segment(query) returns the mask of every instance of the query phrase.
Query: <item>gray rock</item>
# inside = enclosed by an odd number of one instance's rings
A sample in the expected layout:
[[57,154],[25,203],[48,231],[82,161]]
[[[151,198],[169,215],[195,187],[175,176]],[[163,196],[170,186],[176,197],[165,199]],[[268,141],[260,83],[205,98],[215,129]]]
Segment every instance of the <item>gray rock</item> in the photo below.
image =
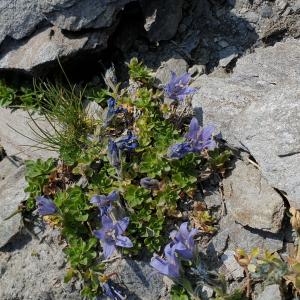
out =
[[193,105],[203,124],[214,123],[227,141],[237,147],[245,148],[250,152],[261,167],[262,174],[267,180],[269,184],[283,191],[292,205],[300,208],[300,179],[298,175],[300,171],[300,150],[299,146],[300,126],[299,120],[300,108],[299,84],[300,80],[300,41],[291,39],[277,44],[273,47],[257,49],[254,53],[245,56],[238,60],[232,76],[224,78],[203,75],[196,80],[193,85],[201,88],[193,98]]
[[256,247],[274,252],[281,250],[283,246],[283,234],[279,233],[276,234],[259,230],[254,230],[248,227],[244,227],[236,222],[228,215],[221,219],[220,224],[220,229],[217,234],[211,241],[208,247],[207,253],[210,255],[222,255],[225,248],[227,246],[229,251],[230,250],[234,251],[238,248],[242,248],[249,252]]
[[115,272],[119,275],[129,292],[128,297],[130,299],[134,299],[157,300],[163,298],[164,300],[165,292],[165,285],[163,281],[163,276],[156,274],[152,276],[148,276],[154,271],[150,264],[145,262],[135,261],[128,259],[117,259],[117,260],[108,264],[106,272],[111,273]]
[[295,13],[299,13],[300,11],[300,0],[297,0],[294,4],[292,8],[293,12]]
[[261,8],[261,16],[264,18],[270,18],[272,16],[273,12],[272,8],[268,3],[264,3],[262,7]]
[[300,179],[298,175],[300,171],[300,126],[299,122],[300,114],[300,89],[298,85],[289,85],[266,92],[265,96],[262,98],[263,102],[259,105],[253,103],[236,118],[236,122],[237,126],[233,129],[233,134],[244,146],[248,148],[261,167],[262,173],[271,185],[287,193],[287,197],[291,205],[300,208]]
[[183,0],[176,0],[178,1],[168,0],[162,1],[158,0],[154,0],[150,1],[146,0],[140,0],[141,6],[146,19],[144,27],[147,32],[148,38],[152,41],[168,40],[172,38],[176,34],[179,23],[182,17],[182,12]]
[[237,48],[233,46],[230,46],[223,49],[219,52],[219,59],[220,57],[219,65],[223,67],[225,67],[229,65],[232,61],[233,60],[238,57],[238,52]]
[[132,0],[105,1],[107,0],[96,1],[98,0],[85,0],[81,1],[73,0],[53,0],[51,1],[41,2],[39,6],[40,10],[46,17],[50,23],[62,29],[70,31],[79,31],[85,29],[97,29],[111,26],[114,22],[116,13],[128,3]]
[[206,66],[204,65],[193,65],[190,69],[189,67],[188,73],[194,78],[202,75],[205,74],[206,70]]
[[288,3],[287,1],[283,0],[279,0],[275,2],[277,3],[276,4],[280,11],[282,11],[287,7]]
[[1,208],[0,215],[0,248],[4,246],[7,242],[19,232],[21,225],[21,215],[18,213],[13,216],[7,220],[4,220],[17,211],[19,204],[26,199],[26,193],[23,191],[26,185],[25,176],[24,178],[25,167],[20,165],[20,161],[16,161],[12,158],[6,157],[0,163],[0,204]]
[[[45,69],[45,65],[53,64],[57,58],[69,58],[79,53],[91,52],[98,53],[107,47],[107,41],[114,31],[118,24],[118,13],[129,3],[135,1],[131,0],[108,1],[104,0],[53,0],[49,1],[29,0],[10,1],[0,0],[0,44],[1,50],[0,61],[0,70],[18,70],[25,71],[31,74],[39,74]],[[182,15],[183,0],[175,1],[150,1],[140,0],[146,20],[145,26],[151,41],[168,40],[174,36]]]
[[226,250],[222,256],[221,255],[221,259],[225,266],[228,272],[226,275],[228,277],[232,276],[236,280],[244,277],[244,269],[239,265],[234,256],[235,252],[234,251]]
[[257,23],[259,19],[259,15],[256,13],[252,11],[250,11],[245,14],[245,19],[251,23]]
[[65,257],[63,251],[64,244],[62,245],[58,235],[51,228],[42,233],[40,228],[39,239],[31,237],[31,235],[25,233],[21,233],[1,250],[0,253],[0,269],[3,271],[0,274],[0,299],[4,300],[19,299],[25,300],[68,299],[78,300],[82,299],[79,292],[70,284],[64,284],[64,277],[66,273],[65,266]]
[[238,160],[235,164],[232,174],[223,181],[224,196],[226,201],[226,205],[228,212],[238,223],[249,226],[253,228],[274,232],[278,232],[281,228],[281,225],[285,210],[283,200],[275,190],[269,186],[267,182],[262,176],[260,171],[251,164],[246,164],[242,161]]
[[[0,45],[4,41],[0,58],[0,69],[18,69],[33,73],[38,72],[37,67],[47,63],[55,61],[57,57],[68,57],[74,55],[80,51],[96,49],[98,51],[103,50],[106,46],[107,40],[112,32],[117,23],[115,16],[131,0],[111,1],[105,1],[85,0],[81,1],[73,0],[53,0],[49,1],[27,0],[22,0],[15,2],[0,0],[0,9],[1,13],[0,24]],[[83,29],[85,32],[74,35],[70,35],[71,32],[82,32]]]
[[273,285],[266,286],[263,292],[256,298],[253,299],[258,300],[270,300],[268,299],[277,300],[281,300],[283,299],[281,295],[280,288],[281,287],[277,284],[271,284]]
[[182,58],[172,58],[170,59],[162,62],[161,66],[157,69],[155,76],[159,81],[161,84],[165,84],[169,82],[171,78],[171,71],[175,72],[178,76],[182,75],[182,74],[186,73],[188,66],[187,62]]
[[[50,157],[57,157],[58,153],[54,151],[52,151],[35,148],[35,146],[42,146],[39,143],[35,141],[37,138],[34,132],[31,130],[30,126],[36,130],[35,126],[31,120],[27,112],[20,110],[12,110],[4,108],[0,108],[0,143],[6,151],[7,155],[11,156],[14,155],[23,159],[34,159],[41,158],[46,159]],[[51,133],[52,127],[44,119],[37,115],[34,115],[33,117],[41,127]]]
[[104,111],[102,107],[94,101],[85,101],[84,104],[84,108],[86,112],[88,117],[92,119],[98,120],[103,118],[103,115]]
[[205,285],[202,285],[199,289],[199,295],[200,295],[202,300],[208,300],[212,299],[214,293],[214,289],[213,288],[209,286],[204,284]]
[[8,1],[2,0],[0,3],[0,10],[1,14],[0,21],[0,44],[7,37],[15,39],[21,39],[27,36],[33,32],[38,24],[43,20],[43,15],[39,12],[38,1],[27,0],[13,1]]

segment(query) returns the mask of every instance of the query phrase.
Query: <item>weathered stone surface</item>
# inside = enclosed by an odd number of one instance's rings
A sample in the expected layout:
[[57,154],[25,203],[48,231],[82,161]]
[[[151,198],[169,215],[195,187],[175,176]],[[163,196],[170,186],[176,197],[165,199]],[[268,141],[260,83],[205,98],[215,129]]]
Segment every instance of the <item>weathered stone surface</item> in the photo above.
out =
[[154,0],[150,1],[146,0],[140,0],[141,4],[145,17],[146,21],[144,26],[148,34],[148,38],[152,41],[156,41],[165,40],[171,39],[175,34],[177,30],[180,21],[182,17],[182,12],[183,0],[175,0],[177,1],[169,0],[162,1],[158,0]]
[[28,0],[11,1],[1,0],[0,5],[1,16],[0,21],[0,44],[6,37],[10,37],[14,39],[21,39],[33,32],[42,21],[46,21],[62,29],[72,31],[76,31],[89,28],[101,28],[111,26],[114,20],[113,16],[131,0],[111,1],[102,0],[98,1],[94,0],[85,0],[81,1],[73,0],[52,0],[48,1]]
[[273,285],[266,286],[263,292],[256,298],[254,299],[259,300],[269,300],[267,299],[274,300],[281,300],[283,299],[281,295],[280,288],[281,287],[277,284],[271,284]]
[[262,176],[260,171],[251,164],[247,164],[239,160],[235,163],[235,167],[230,175],[223,182],[224,195],[228,212],[238,223],[249,226],[253,228],[274,232],[278,232],[281,229],[281,225],[285,209],[283,201],[281,197],[274,189],[269,186],[267,182]]
[[81,1],[75,0],[52,0],[47,2],[42,1],[39,6],[40,9],[51,23],[62,29],[70,31],[77,31],[85,29],[97,29],[111,26],[113,23],[115,18],[115,14],[132,0],[121,0],[115,1],[99,0],[85,0]]
[[35,228],[38,238],[32,237],[27,233],[21,233],[1,250],[0,253],[0,300],[7,300],[17,299],[28,300],[64,299],[68,300],[71,299],[78,300],[82,299],[78,290],[74,288],[71,284],[64,284],[63,280],[66,272],[65,267],[65,257],[62,251],[63,246],[58,237],[58,233],[52,229],[44,231],[40,228]]
[[[32,141],[37,139],[35,133],[29,127],[35,128],[35,126],[31,120],[27,112],[20,110],[13,110],[2,108],[0,108],[0,143],[3,147],[7,154],[10,156],[14,155],[23,159],[31,159],[42,158],[57,157],[57,152],[53,151],[38,149],[33,146],[41,146],[38,142]],[[37,121],[39,125],[45,130],[51,132],[52,128],[49,124],[39,117],[35,115],[34,117]]]
[[[0,0],[0,70],[20,70],[39,75],[45,63],[52,63],[58,58],[71,57],[79,53],[83,55],[84,51],[93,51],[98,53],[107,47],[107,42],[117,26],[120,18],[119,12],[129,3],[136,1],[130,0],[109,1],[103,0],[52,0],[48,1],[30,0],[9,1]],[[145,26],[152,41],[166,40],[172,38],[175,34],[179,23],[181,19],[183,0],[175,1],[149,1],[139,0],[147,20]]]
[[170,58],[169,60],[165,61],[163,61],[161,65],[157,70],[155,76],[159,81],[160,83],[164,85],[166,84],[170,81],[171,77],[171,71],[175,72],[178,76],[182,75],[182,74],[186,73],[188,66],[187,62],[182,58]]
[[221,219],[220,225],[220,229],[216,236],[213,237],[208,247],[207,253],[210,255],[221,255],[226,247],[230,250],[234,251],[238,248],[242,248],[247,251],[251,251],[254,247],[258,247],[261,249],[269,249],[272,253],[282,249],[283,245],[283,234],[279,233],[273,233],[267,232],[260,230],[253,230],[248,227],[244,227],[236,222],[228,215]]
[[117,259],[117,260],[109,264],[106,272],[111,273],[116,272],[120,277],[128,290],[128,295],[127,293],[129,299],[141,299],[150,300],[167,299],[165,293],[166,292],[165,287],[166,287],[163,281],[163,276],[158,273],[152,276],[148,276],[155,270],[149,265],[149,263],[131,260],[129,259]]
[[[88,35],[76,38],[69,38],[62,34],[61,30],[56,27],[49,27],[38,32],[29,39],[22,43],[16,42],[8,48],[5,54],[0,57],[0,69],[18,69],[30,72],[36,67],[46,62],[52,62],[57,60],[57,57],[65,57],[75,53],[84,47],[87,43],[89,38]],[[100,39],[101,42],[106,42],[107,36],[104,40]]]
[[204,124],[214,123],[221,132],[226,140],[236,146],[246,148],[250,152],[261,167],[262,174],[272,186],[285,192],[290,204],[300,208],[300,179],[298,175],[300,171],[300,125],[299,121],[300,111],[300,40],[289,40],[277,44],[273,47],[257,49],[254,53],[245,56],[238,61],[232,76],[223,78],[211,76],[200,76],[193,85],[200,88],[198,93],[193,98],[193,106]]
[[0,163],[0,208],[1,206],[0,215],[0,248],[4,246],[9,240],[19,232],[21,224],[21,215],[17,214],[5,221],[5,219],[11,215],[17,210],[20,203],[26,199],[26,194],[24,190],[26,183],[24,176],[25,169],[20,162],[13,159],[14,158],[6,157]]
[[34,31],[36,26],[43,20],[43,16],[39,12],[38,5],[38,1],[27,0],[13,1],[8,1],[2,0],[0,3],[0,11],[1,15],[0,20],[0,43],[7,37],[15,39],[21,39],[26,36],[30,34]]
[[292,85],[284,85],[274,90],[269,90],[262,99],[264,102],[259,104],[253,103],[238,116],[235,120],[237,126],[232,129],[233,134],[251,153],[262,169],[262,173],[271,185],[286,193],[289,201],[290,205],[300,208],[300,178],[299,174],[300,170],[300,89],[298,84]]
[[235,279],[239,279],[244,277],[244,272],[243,268],[239,265],[234,256],[235,252],[234,251],[226,250],[222,256],[221,255],[221,259],[225,266],[229,274],[226,274],[226,276],[230,275],[231,276]]

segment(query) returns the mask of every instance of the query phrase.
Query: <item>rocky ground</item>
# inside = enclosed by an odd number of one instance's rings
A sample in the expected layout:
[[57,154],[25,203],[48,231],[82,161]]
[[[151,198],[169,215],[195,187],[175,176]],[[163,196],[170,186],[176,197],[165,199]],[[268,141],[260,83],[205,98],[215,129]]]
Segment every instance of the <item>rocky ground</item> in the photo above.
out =
[[[4,74],[37,74],[43,70],[51,70],[58,55],[71,65],[74,58],[83,58],[87,54],[96,59],[101,58],[102,51],[109,46],[113,51],[111,58],[122,75],[122,61],[135,56],[143,59],[147,65],[154,69],[158,85],[166,83],[170,79],[169,71],[173,70],[178,74],[188,71],[194,75],[193,86],[199,88],[199,92],[193,96],[193,105],[196,116],[204,124],[214,123],[221,132],[224,140],[239,154],[231,173],[220,184],[220,189],[207,189],[207,194],[203,200],[218,220],[218,230],[212,238],[201,241],[201,250],[206,269],[225,273],[231,289],[244,280],[244,272],[233,257],[235,248],[243,248],[248,251],[255,247],[276,251],[285,258],[295,243],[285,213],[290,206],[300,209],[300,43],[300,2],[283,0],[269,1],[258,0],[216,1],[199,0],[175,1],[115,1],[47,1],[42,5],[37,1],[20,0],[21,6],[17,7],[11,2],[0,0],[0,35],[0,71]],[[25,185],[23,159],[46,158],[55,154],[44,151],[33,152],[30,147],[21,147],[32,142],[11,129],[12,127],[30,136],[27,115],[21,111],[12,112],[0,108],[0,143],[8,156],[0,155],[0,201],[2,209],[0,213],[0,299],[7,300],[81,299],[78,292],[80,285],[63,284],[65,263],[62,251],[64,245],[56,232],[48,229],[36,222],[30,229],[18,214],[7,221],[3,220],[15,211],[26,196],[23,191]],[[128,299],[167,299],[168,285],[159,274],[148,279],[150,268],[146,263],[122,259],[110,265],[110,272],[118,271],[129,290],[136,291]],[[259,283],[255,287],[254,299],[261,300],[274,299],[285,299],[276,284],[264,288]],[[202,294],[204,300],[212,298],[212,290],[208,285]],[[141,18],[135,16],[142,13],[147,17]]]

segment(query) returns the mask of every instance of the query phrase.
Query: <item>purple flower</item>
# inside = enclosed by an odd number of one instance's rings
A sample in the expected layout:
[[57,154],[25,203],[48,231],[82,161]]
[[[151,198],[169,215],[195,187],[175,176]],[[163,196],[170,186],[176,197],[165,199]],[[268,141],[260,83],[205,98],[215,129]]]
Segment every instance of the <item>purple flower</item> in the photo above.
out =
[[194,116],[190,123],[189,128],[189,132],[185,135],[186,141],[182,143],[178,143],[170,147],[168,156],[171,158],[182,158],[188,153],[194,152],[195,153],[200,152],[206,149],[212,150],[216,147],[216,143],[213,137],[213,133],[215,129],[214,126],[210,125],[206,127],[201,129],[199,125],[198,121]]
[[177,257],[176,256],[176,251],[175,253],[176,248],[170,244],[167,244],[164,250],[165,258],[166,259],[160,258],[162,257],[156,256],[152,257],[150,264],[150,265],[160,273],[164,275],[168,276],[172,278],[178,278],[180,275],[180,263]]
[[116,108],[116,100],[114,98],[110,98],[107,102],[108,107],[105,121],[105,125],[106,127],[116,114],[124,112],[126,112],[128,111],[121,106],[120,106]]
[[140,185],[146,189],[153,190],[158,190],[159,188],[159,181],[156,179],[151,178],[147,177],[140,179]]
[[120,157],[120,153],[116,143],[112,140],[110,138],[108,145],[108,151],[107,153],[110,164],[118,170],[120,168],[121,164]]
[[107,215],[103,215],[101,219],[102,221],[102,229],[94,231],[94,235],[100,240],[103,248],[103,254],[106,259],[110,257],[116,250],[116,246],[127,248],[131,248],[133,245],[131,241],[128,237],[122,235],[128,226],[129,222],[129,218],[126,217],[114,224],[111,218]]
[[168,156],[171,158],[180,158],[184,157],[187,153],[189,153],[193,152],[193,149],[190,143],[188,142],[184,142],[182,143],[178,143],[170,147]]
[[133,150],[138,147],[138,144],[137,137],[134,135],[132,133],[129,129],[127,132],[127,135],[122,136],[115,140],[115,142],[118,148],[119,149],[123,151],[125,150],[128,151]]
[[175,72],[171,71],[171,79],[164,89],[166,95],[171,99],[176,100],[183,101],[187,95],[195,94],[196,90],[196,89],[188,86],[191,80],[191,75],[187,73],[184,74],[178,77],[176,76]]
[[215,129],[215,127],[211,125],[208,126],[202,129],[199,125],[198,120],[194,117],[193,117],[190,123],[189,128],[189,132],[185,135],[186,139],[190,141],[193,148],[193,152],[200,152],[206,149],[212,150],[216,147],[216,143],[213,138],[213,133]]
[[113,300],[125,300],[126,298],[124,295],[123,297],[120,291],[119,291],[114,287],[113,286],[111,281],[110,280],[107,282],[102,284],[101,286],[103,290],[104,295],[108,297]]
[[190,260],[194,257],[195,247],[194,236],[200,232],[198,230],[194,228],[190,231],[188,229],[188,223],[186,222],[181,224],[179,231],[172,231],[170,234],[171,239],[172,237],[173,242],[171,242],[171,244],[180,257],[184,258],[185,259]]
[[38,196],[37,198],[36,196],[37,207],[38,205],[38,211],[41,216],[52,215],[56,213],[57,212],[57,208],[53,201],[50,199],[46,197],[42,196]]
[[116,201],[119,199],[119,195],[118,192],[114,191],[113,192],[108,195],[109,196],[101,195],[97,195],[92,197],[90,203],[97,205],[100,211],[100,215],[103,216],[103,215],[107,215],[110,210],[111,212],[112,206],[112,202]]

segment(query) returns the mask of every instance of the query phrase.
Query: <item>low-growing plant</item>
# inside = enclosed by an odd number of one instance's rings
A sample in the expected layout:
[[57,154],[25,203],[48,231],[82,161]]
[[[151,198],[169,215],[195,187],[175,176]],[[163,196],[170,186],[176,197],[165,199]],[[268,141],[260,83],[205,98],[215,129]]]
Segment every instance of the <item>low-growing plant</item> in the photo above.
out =
[[[204,233],[213,233],[213,218],[203,209],[196,211],[190,203],[196,203],[195,194],[201,187],[201,182],[217,171],[223,173],[232,153],[221,145],[215,137],[213,125],[201,128],[196,118],[184,116],[191,121],[187,124],[178,121],[175,107],[181,104],[189,105],[188,97],[197,91],[188,86],[191,78],[188,74],[178,77],[173,74],[170,82],[165,89],[166,96],[173,99],[172,107],[165,104],[163,92],[151,86],[152,79],[149,70],[134,58],[129,64],[130,83],[128,87],[121,90],[119,84],[109,88],[113,91],[100,92],[98,102],[99,110],[104,112],[96,118],[89,117],[82,103],[85,98],[84,94],[75,88],[67,89],[47,83],[39,85],[36,90],[41,96],[43,106],[40,110],[53,127],[54,133],[47,132],[39,127],[36,131],[43,143],[59,151],[59,162],[54,168],[54,161],[27,163],[27,178],[30,197],[27,202],[29,208],[33,209],[35,196],[39,213],[49,222],[60,228],[67,243],[66,253],[70,266],[66,278],[66,282],[73,277],[84,281],[83,295],[90,298],[95,298],[103,292],[110,295],[117,293],[110,278],[105,277],[102,258],[108,259],[118,250],[125,255],[134,256],[147,256],[155,252],[159,253],[167,240],[170,229],[174,228],[174,224],[183,222],[182,207],[186,207],[187,215],[196,227],[192,232],[200,230]],[[186,282],[180,282],[188,291],[191,286]],[[182,266],[189,266],[188,261],[183,261]],[[93,100],[93,96],[89,96],[89,100]]]

